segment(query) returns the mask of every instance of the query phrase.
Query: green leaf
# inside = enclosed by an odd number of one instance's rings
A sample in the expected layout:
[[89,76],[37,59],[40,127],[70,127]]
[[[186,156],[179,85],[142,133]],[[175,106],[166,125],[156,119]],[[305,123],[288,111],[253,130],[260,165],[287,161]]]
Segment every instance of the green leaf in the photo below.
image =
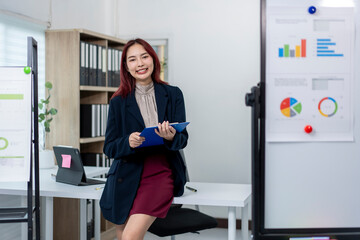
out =
[[49,111],[51,115],[56,115],[57,113],[57,109],[53,108],[52,107]]
[[41,121],[45,119],[45,114],[41,113],[40,115],[39,113],[39,118]]
[[49,89],[49,90],[52,89],[52,83],[48,82],[46,82],[45,85],[45,87]]
[[53,86],[52,83],[48,82],[45,83],[45,88],[46,88],[48,92],[47,97],[46,99],[41,99],[38,105],[39,110],[42,110],[40,114],[39,112],[39,123],[43,123],[42,124],[45,129],[45,132],[50,132],[50,122],[54,119],[51,117],[50,119],[49,116],[50,115],[52,116],[57,114],[57,109],[53,108],[52,108],[49,110],[48,111],[49,105],[48,107],[50,100],[51,96],[50,91],[51,90]]

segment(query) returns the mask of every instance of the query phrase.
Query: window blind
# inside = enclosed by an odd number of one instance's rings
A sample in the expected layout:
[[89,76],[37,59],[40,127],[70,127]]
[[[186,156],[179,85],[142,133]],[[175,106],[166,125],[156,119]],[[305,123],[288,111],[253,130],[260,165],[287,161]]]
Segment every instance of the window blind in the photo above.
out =
[[45,34],[46,26],[41,25],[33,23],[11,16],[0,14],[0,66],[27,66],[27,37],[30,36],[36,40],[38,44],[38,70],[39,92],[39,98],[43,98],[45,94],[44,88],[45,80]]

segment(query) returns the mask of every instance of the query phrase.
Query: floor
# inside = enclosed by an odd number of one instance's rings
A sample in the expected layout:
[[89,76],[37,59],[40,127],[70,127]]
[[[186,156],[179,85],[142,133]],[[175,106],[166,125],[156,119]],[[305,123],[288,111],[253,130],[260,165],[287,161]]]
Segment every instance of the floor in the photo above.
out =
[[[227,240],[227,229],[221,228],[216,228],[214,229],[205,230],[198,232],[200,233],[189,233],[178,235],[176,236],[175,240]],[[170,240],[170,237],[158,237],[148,232],[146,235],[144,240]],[[240,239],[240,232],[241,231],[237,230],[236,237],[238,239]]]

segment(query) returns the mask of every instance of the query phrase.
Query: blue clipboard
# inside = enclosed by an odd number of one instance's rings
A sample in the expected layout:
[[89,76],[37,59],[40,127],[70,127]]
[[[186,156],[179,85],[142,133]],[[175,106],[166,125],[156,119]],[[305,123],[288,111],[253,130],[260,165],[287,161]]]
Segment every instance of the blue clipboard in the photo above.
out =
[[[145,137],[145,141],[137,148],[144,147],[160,145],[164,144],[163,138],[162,138],[156,134],[155,129],[158,129],[157,125],[153,127],[150,127],[146,128],[141,132],[140,136],[141,136]],[[181,123],[174,123],[168,124],[171,126],[178,132],[182,132],[190,122],[183,122]]]

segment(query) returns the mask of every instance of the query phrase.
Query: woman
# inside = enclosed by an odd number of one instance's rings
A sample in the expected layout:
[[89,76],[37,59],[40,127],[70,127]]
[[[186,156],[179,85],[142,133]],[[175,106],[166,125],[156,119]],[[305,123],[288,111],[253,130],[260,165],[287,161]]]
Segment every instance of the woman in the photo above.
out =
[[[104,153],[110,158],[115,159],[108,173],[108,178],[100,202],[103,215],[106,219],[116,224],[116,231],[118,240],[142,240],[146,232],[157,217],[164,218],[172,202],[174,196],[182,196],[184,189],[185,179],[185,165],[178,151],[187,145],[188,135],[186,129],[180,133],[170,126],[168,122],[185,122],[185,107],[182,93],[179,88],[168,85],[160,79],[160,63],[155,52],[147,42],[141,39],[136,39],[128,42],[124,47],[121,62],[121,81],[119,89],[114,93],[110,102],[109,112],[104,147]],[[145,139],[139,135],[143,128],[152,126],[158,126],[157,134],[164,139],[164,144],[159,146],[145,147],[138,148]]]

